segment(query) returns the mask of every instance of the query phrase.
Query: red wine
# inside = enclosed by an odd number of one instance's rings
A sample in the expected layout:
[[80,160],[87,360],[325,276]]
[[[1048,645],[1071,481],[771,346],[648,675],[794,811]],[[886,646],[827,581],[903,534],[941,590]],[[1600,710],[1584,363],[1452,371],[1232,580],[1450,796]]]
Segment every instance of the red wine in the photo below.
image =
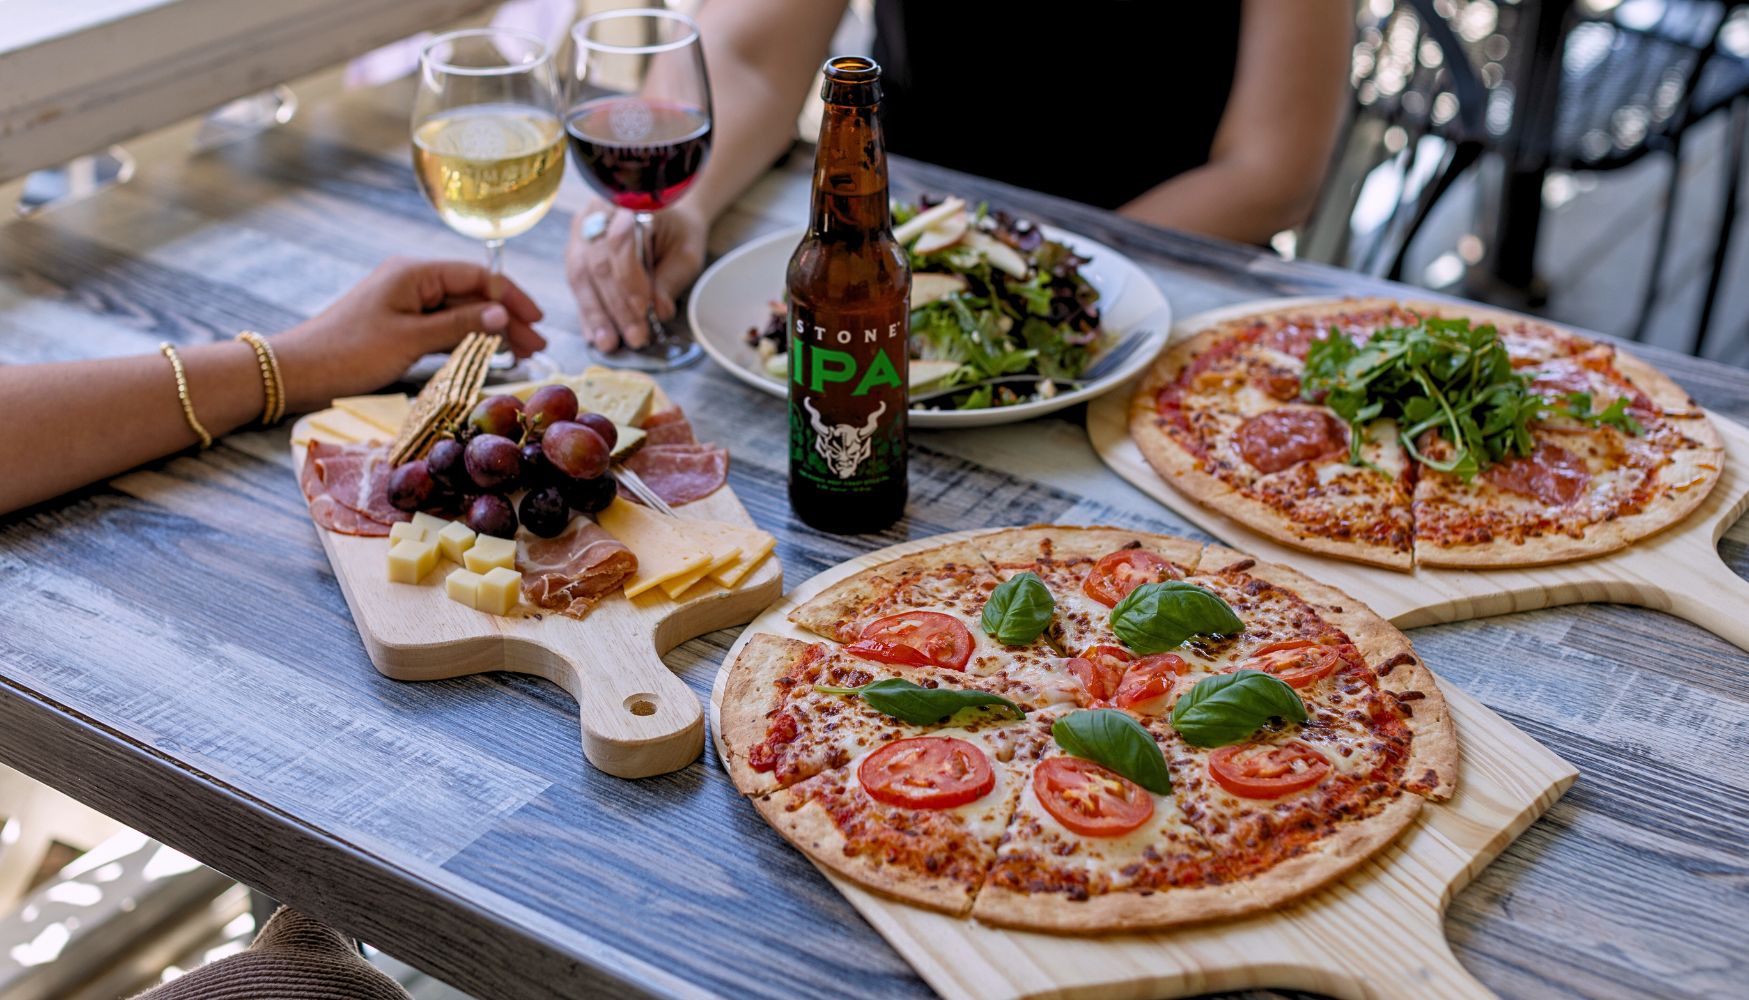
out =
[[592,188],[618,206],[636,211],[655,211],[671,205],[688,187],[708,156],[711,128],[709,116],[698,107],[635,97],[616,96],[591,100],[575,108],[565,124],[580,172]]

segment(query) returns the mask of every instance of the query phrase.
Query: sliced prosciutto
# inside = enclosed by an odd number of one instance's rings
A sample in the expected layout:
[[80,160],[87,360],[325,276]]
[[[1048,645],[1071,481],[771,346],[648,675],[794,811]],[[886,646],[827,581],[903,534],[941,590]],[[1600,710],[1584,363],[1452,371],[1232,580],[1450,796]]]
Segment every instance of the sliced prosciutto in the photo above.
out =
[[[728,450],[714,445],[696,444],[666,444],[662,445],[647,445],[629,457],[624,464],[668,504],[676,506],[702,499],[726,483],[729,459]],[[621,495],[635,500],[622,486]]]
[[387,488],[392,469],[387,459],[387,448],[381,445],[340,445],[314,440],[309,445],[299,480],[315,521],[327,529],[346,534],[370,536],[388,535],[391,524],[409,520],[410,516],[389,504]]
[[551,539],[529,536],[525,531],[518,534],[516,564],[523,576],[522,589],[524,598],[534,605],[581,620],[603,596],[620,589],[637,568],[637,558],[626,546],[586,517],[573,517],[565,532]]

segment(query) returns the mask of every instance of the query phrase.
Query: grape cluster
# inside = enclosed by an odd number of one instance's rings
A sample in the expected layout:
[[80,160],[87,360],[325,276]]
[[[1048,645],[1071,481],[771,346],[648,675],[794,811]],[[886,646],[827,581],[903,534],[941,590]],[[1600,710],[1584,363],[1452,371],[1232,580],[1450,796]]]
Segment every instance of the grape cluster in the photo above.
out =
[[[495,395],[478,402],[461,428],[434,443],[425,457],[395,467],[389,481],[389,502],[402,511],[424,510],[461,519],[475,532],[505,538],[513,537],[519,524],[540,537],[555,537],[566,529],[573,509],[589,515],[606,508],[617,493],[616,481],[608,472],[618,434],[612,421],[597,413],[580,413],[576,394],[567,386],[551,385],[538,388],[525,403],[513,395]],[[512,504],[511,494],[524,490],[520,503]]]

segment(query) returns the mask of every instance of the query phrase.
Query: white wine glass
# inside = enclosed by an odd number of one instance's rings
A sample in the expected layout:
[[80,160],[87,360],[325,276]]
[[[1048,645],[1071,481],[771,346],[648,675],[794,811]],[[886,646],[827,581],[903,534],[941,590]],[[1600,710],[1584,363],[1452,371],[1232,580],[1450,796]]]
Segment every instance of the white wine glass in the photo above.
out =
[[502,250],[505,240],[524,233],[545,217],[555,200],[564,171],[564,132],[558,117],[554,72],[549,52],[539,37],[521,31],[492,27],[454,31],[433,38],[422,48],[419,84],[411,122],[414,168],[420,187],[443,221],[460,234],[485,242],[491,273],[502,273]]
[[[572,28],[573,57],[566,69],[567,89],[565,123],[578,173],[596,193],[615,207],[633,212],[637,250],[654,287],[650,226],[654,212],[669,207],[687,191],[708,157],[712,131],[711,93],[697,25],[689,17],[669,9],[616,9],[584,18]],[[645,348],[613,354],[613,362],[652,371],[670,370],[698,361],[703,352],[684,330],[662,323],[651,308],[646,315],[652,338]]]

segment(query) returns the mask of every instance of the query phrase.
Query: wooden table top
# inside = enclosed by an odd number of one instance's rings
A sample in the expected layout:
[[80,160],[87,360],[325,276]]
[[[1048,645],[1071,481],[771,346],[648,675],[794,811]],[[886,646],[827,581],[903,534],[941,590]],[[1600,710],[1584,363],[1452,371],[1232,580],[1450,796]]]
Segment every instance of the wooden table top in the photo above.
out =
[[[592,770],[579,753],[575,705],[553,684],[508,674],[410,685],[381,678],[367,660],[292,476],[285,430],[235,434],[202,456],[178,456],[0,522],[0,759],[170,844],[482,997],[625,995],[911,996],[928,990],[846,903],[737,796],[712,753],[677,774],[628,782]],[[1415,630],[1411,636],[1431,666],[1582,769],[1577,786],[1452,902],[1447,931],[1462,963],[1503,996],[1715,997],[1743,990],[1749,905],[1749,656],[1692,626],[1651,610],[1593,604]],[[0,360],[15,363],[151,351],[160,339],[189,343],[293,325],[393,253],[476,258],[478,247],[444,228],[414,186],[408,163],[404,87],[309,103],[293,124],[203,155],[145,163],[132,183],[0,228]],[[731,485],[778,544],[792,584],[857,553],[908,538],[1007,522],[1108,522],[1199,534],[1104,469],[1088,444],[1079,411],[1004,429],[914,433],[909,517],[878,537],[826,537],[791,521],[784,490],[783,406],[706,364],[663,379],[705,438],[731,447]],[[1347,273],[1129,223],[1107,213],[915,164],[895,163],[896,193],[930,190],[984,198],[1120,248],[1153,275],[1180,316],[1225,303],[1285,294],[1370,293],[1390,286]],[[554,217],[509,245],[508,269],[545,306],[561,360],[578,328],[559,260],[580,183],[568,176]],[[713,251],[803,218],[807,195],[805,153],[763,180],[713,232]],[[1749,420],[1749,375],[1709,362],[1642,351],[1710,408]],[[734,631],[686,642],[667,662],[704,698]],[[1749,522],[1725,537],[1723,554],[1739,573],[1749,566]]]

